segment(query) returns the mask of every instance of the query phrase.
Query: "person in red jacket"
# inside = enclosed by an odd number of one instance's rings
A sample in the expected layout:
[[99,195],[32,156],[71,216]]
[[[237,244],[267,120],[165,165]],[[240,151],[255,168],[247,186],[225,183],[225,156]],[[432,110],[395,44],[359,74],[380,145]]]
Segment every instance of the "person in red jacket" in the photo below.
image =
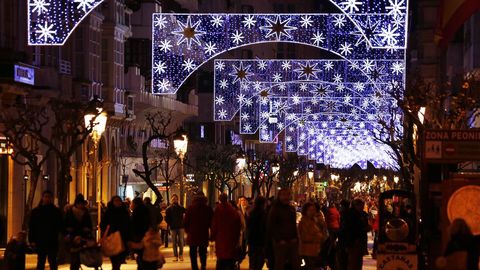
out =
[[239,214],[228,201],[227,195],[222,193],[219,197],[220,202],[217,206],[214,213],[212,224],[212,228],[211,237],[212,241],[215,241],[215,248],[217,259],[216,270],[234,270],[235,268],[236,257],[238,256],[241,227],[241,218]]
[[184,220],[184,224],[187,235],[187,243],[190,247],[191,270],[198,270],[197,251],[200,257],[201,269],[206,270],[207,254],[207,249],[209,242],[209,229],[210,229],[213,216],[213,211],[207,204],[207,199],[203,193],[199,192],[195,196],[191,205],[187,208]]
[[336,207],[334,203],[331,203],[326,213],[326,221],[328,230],[330,235],[335,235],[335,239],[340,227],[340,213]]

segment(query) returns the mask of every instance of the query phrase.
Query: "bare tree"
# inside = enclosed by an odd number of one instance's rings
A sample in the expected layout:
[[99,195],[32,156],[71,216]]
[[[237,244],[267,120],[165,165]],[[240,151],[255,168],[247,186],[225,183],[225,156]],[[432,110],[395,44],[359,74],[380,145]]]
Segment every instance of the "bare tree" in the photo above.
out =
[[[158,162],[160,166],[158,169],[159,175],[163,178],[166,185],[166,199],[168,205],[170,201],[170,193],[169,195],[171,185],[177,181],[177,180],[182,177],[175,173],[176,166],[178,162],[175,151],[173,147],[172,138],[166,140],[166,148],[158,151],[157,150],[155,155]],[[171,160],[175,160],[173,164],[169,164]]]
[[305,159],[303,159],[295,153],[288,153],[280,159],[280,168],[278,177],[280,186],[286,188],[291,188],[296,181],[307,173],[308,165]]
[[0,131],[6,136],[10,147],[14,150],[11,155],[12,159],[19,165],[27,166],[30,170],[29,184],[30,188],[26,200],[26,204],[24,210],[24,218],[22,227],[26,229],[31,211],[33,207],[33,202],[37,187],[42,171],[43,166],[50,156],[51,149],[43,146],[36,138],[31,135],[32,133],[40,133],[42,134],[46,132],[46,128],[49,122],[49,118],[45,109],[37,106],[27,106],[24,104],[18,104],[10,106],[0,114],[0,121],[3,124]]
[[162,201],[162,196],[160,192],[155,185],[154,182],[155,179],[151,179],[154,174],[154,172],[164,164],[160,162],[151,163],[149,160],[151,155],[150,148],[152,143],[156,140],[167,140],[172,137],[176,133],[169,131],[171,127],[172,123],[172,114],[166,114],[162,111],[158,111],[153,113],[148,113],[145,115],[146,121],[147,126],[150,132],[146,139],[145,139],[141,145],[142,163],[143,171],[133,169],[134,174],[141,178],[154,193],[157,197],[157,201]]

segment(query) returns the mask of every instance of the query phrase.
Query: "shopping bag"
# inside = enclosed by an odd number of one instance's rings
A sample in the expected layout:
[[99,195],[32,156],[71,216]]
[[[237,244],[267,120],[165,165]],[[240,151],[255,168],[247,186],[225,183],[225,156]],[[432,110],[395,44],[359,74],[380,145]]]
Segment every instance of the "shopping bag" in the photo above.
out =
[[104,256],[109,257],[115,256],[118,255],[124,251],[125,249],[124,243],[123,243],[121,235],[119,231],[117,231],[109,235],[108,234],[110,227],[108,225],[105,233],[100,242],[101,246],[101,250]]
[[98,247],[91,247],[89,248],[85,248],[80,251],[80,263],[88,267],[94,268],[101,267],[103,262],[103,256],[100,248]]

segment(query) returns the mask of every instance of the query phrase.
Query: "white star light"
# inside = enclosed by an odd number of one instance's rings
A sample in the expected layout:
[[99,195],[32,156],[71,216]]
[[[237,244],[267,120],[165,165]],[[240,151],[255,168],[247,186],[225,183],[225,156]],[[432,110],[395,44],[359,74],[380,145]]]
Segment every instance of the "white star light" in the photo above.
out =
[[364,59],[362,66],[362,71],[366,72],[367,73],[371,72],[374,68],[375,65],[374,64],[372,60],[367,60],[369,59],[365,60]]
[[164,78],[164,79],[157,84],[157,86],[161,91],[162,92],[167,92],[171,86],[171,82]]
[[359,69],[359,65],[357,61],[351,61],[349,65],[350,70],[354,70]]
[[245,112],[241,114],[241,120],[244,121],[248,121],[250,117],[250,115],[246,112]]
[[165,52],[166,53],[170,51],[173,46],[171,45],[171,41],[169,40],[164,40],[162,41],[161,41],[159,46],[160,50]]
[[299,68],[295,69],[294,71],[298,73],[298,78],[300,79],[304,77],[306,80],[310,80],[312,78],[318,79],[317,73],[321,71],[317,68],[318,63],[311,65],[310,62],[308,62],[304,64],[299,63]]
[[275,73],[273,76],[273,81],[276,82],[280,82],[282,79],[282,77],[280,73]]
[[314,33],[312,38],[310,39],[312,40],[314,45],[319,46],[324,42],[325,38],[323,35],[323,33],[321,33],[318,31],[315,33]]
[[305,16],[301,16],[301,20],[300,22],[302,27],[305,28],[311,27],[313,22],[311,18],[311,16],[307,15],[303,15]]
[[216,52],[217,48],[216,49],[216,44],[214,44],[214,43],[210,41],[205,44],[205,54],[210,55],[214,54]]
[[255,81],[253,84],[253,86],[254,90],[259,91],[260,91],[261,87],[261,83],[259,81]]
[[353,50],[353,49],[350,44],[349,45],[346,41],[344,44],[341,44],[339,50],[342,55],[346,55],[345,56],[350,54]]
[[326,63],[325,61],[324,68],[324,69],[328,71],[332,70],[334,65],[333,66],[333,62],[329,61],[327,61]]
[[226,89],[228,85],[228,83],[226,79],[224,79],[220,81],[219,84],[220,88],[222,89]]
[[48,25],[48,21],[45,21],[43,27],[40,23],[39,28],[40,29],[36,30],[36,33],[40,35],[37,37],[41,40],[42,39],[46,42],[50,39],[54,40],[54,36],[52,35],[56,34],[56,30],[53,30],[54,24]]
[[233,77],[234,77],[234,79],[232,83],[236,83],[238,81],[242,81],[240,82],[247,81],[248,81],[249,77],[253,75],[254,74],[251,74],[249,70],[251,65],[247,65],[245,68],[243,65],[243,60],[238,67],[236,65],[232,65],[233,71],[233,73],[228,74]]
[[215,62],[215,68],[216,70],[223,71],[225,67],[225,63],[222,61],[217,61],[219,62]]
[[218,111],[217,114],[219,119],[225,119],[227,115],[227,113],[225,109],[222,109]]
[[217,27],[221,27],[223,25],[223,21],[222,16],[217,15],[215,16],[211,16],[212,19],[210,21],[212,24],[212,26]]
[[401,34],[397,33],[397,29],[395,26],[392,30],[392,25],[388,25],[388,27],[383,29],[382,29],[380,34],[377,34],[377,36],[381,37],[381,41],[389,46],[393,46],[392,47],[396,45],[398,41],[398,39],[397,39],[400,35]]
[[166,65],[164,62],[160,61],[157,61],[159,62],[155,63],[154,68],[154,72],[158,74],[160,74],[165,73],[166,69]]
[[341,83],[342,81],[343,80],[341,75],[339,74],[335,74],[333,80],[335,83]]
[[252,128],[250,124],[248,123],[246,123],[243,128],[244,132],[251,132],[252,130]]
[[183,70],[188,71],[186,72],[190,72],[195,69],[196,66],[192,59],[186,59],[182,64]]
[[292,98],[292,102],[295,106],[296,105],[300,103],[300,96],[298,94],[294,94],[291,98]]
[[263,141],[270,141],[270,137],[268,133],[264,132],[261,137]]
[[244,105],[247,107],[249,107],[253,105],[253,102],[251,98],[246,98],[244,102]]
[[94,4],[95,0],[74,0],[74,3],[78,3],[77,9],[81,9],[84,11],[82,12],[87,12],[87,9],[91,9],[93,6],[93,2]]
[[269,18],[265,18],[268,25],[259,27],[261,30],[265,30],[269,32],[265,35],[265,38],[269,38],[273,36],[275,36],[276,41],[277,40],[281,40],[282,36],[284,36],[288,38],[292,38],[291,34],[290,36],[290,31],[298,29],[297,28],[289,25],[291,19],[290,15],[286,20],[281,21],[280,16],[276,16],[276,20],[274,21],[270,20]]
[[261,70],[265,70],[267,66],[267,65],[266,61],[262,60],[260,60],[257,65],[257,67]]
[[391,6],[387,6],[386,9],[388,11],[388,15],[393,15],[393,17],[401,16],[405,11],[406,10],[405,1],[406,0],[388,0],[390,5]]
[[187,46],[188,49],[190,49],[192,44],[192,42],[198,44],[196,45],[201,46],[200,39],[199,41],[200,36],[201,36],[207,33],[204,31],[199,30],[199,25],[200,27],[201,20],[199,20],[193,24],[192,24],[191,20],[191,16],[187,16],[187,21],[185,24],[179,20],[177,20],[177,24],[180,29],[176,31],[174,31],[171,33],[179,37],[179,40],[177,41],[177,45],[180,45],[185,42]]
[[244,37],[242,33],[237,30],[236,30],[234,34],[232,34],[231,38],[234,44],[235,43],[237,45],[242,42],[243,42]]
[[215,101],[214,101],[216,105],[223,105],[225,101],[225,98],[222,96],[220,95],[215,97]]
[[33,2],[30,2],[29,0],[29,5],[34,8],[31,11],[32,13],[37,12],[37,15],[40,16],[43,12],[47,12],[48,10],[48,8],[46,7],[50,6],[50,3],[46,3],[45,1],[47,0],[33,0]]
[[282,69],[285,70],[289,70],[291,67],[291,65],[289,61],[283,61],[281,67],[282,65]]
[[335,26],[339,28],[342,28],[345,24],[346,22],[345,15],[338,14],[340,15],[334,15],[334,19],[333,21]]
[[154,20],[154,27],[159,27],[157,28],[161,29],[165,28],[167,22],[166,17],[161,14],[157,16],[156,16]]
[[359,7],[356,6],[360,5],[361,7],[362,3],[361,1],[353,0],[348,0],[344,2],[339,3],[341,4],[340,5],[344,11],[345,11],[348,13],[354,13],[355,11],[359,11]]
[[306,83],[301,83],[299,88],[301,92],[302,91],[307,91],[308,89],[308,87]]
[[242,20],[243,25],[249,29],[254,26],[255,26],[256,20],[254,20],[254,15],[247,15],[243,21]]
[[355,89],[360,92],[364,91],[365,90],[365,86],[364,84],[360,82],[356,82],[354,85],[354,89]]
[[246,98],[244,94],[238,94],[236,98],[239,103],[241,104],[245,101],[245,97]]
[[394,62],[391,68],[393,72],[394,73],[396,74],[394,75],[398,75],[402,73],[404,69],[403,63],[399,62],[395,62],[395,64]]

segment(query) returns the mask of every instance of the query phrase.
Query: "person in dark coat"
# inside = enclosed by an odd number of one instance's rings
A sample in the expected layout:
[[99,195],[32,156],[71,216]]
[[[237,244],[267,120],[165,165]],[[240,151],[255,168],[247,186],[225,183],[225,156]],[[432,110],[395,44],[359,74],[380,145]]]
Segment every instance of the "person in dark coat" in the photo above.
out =
[[26,239],[26,233],[23,231],[21,231],[13,238],[9,240],[6,247],[4,255],[4,259],[8,270],[26,270],[26,254],[28,250]]
[[150,227],[150,223],[148,210],[141,198],[137,197],[132,202],[131,209],[132,207],[132,214],[130,219],[129,232],[129,242],[128,244],[130,248],[134,249],[137,256],[137,270],[143,270],[143,247],[142,242],[144,237],[146,233]]
[[152,204],[151,198],[149,197],[145,197],[144,200],[144,202],[148,210],[149,214],[150,223],[150,227],[155,230],[158,230],[158,227],[162,220],[161,210],[156,205]]
[[290,204],[291,196],[291,191],[288,189],[281,189],[278,193],[278,197],[276,201],[273,205],[269,213],[267,221],[267,236],[272,242],[274,257],[274,270],[283,270],[286,265],[290,265],[291,269],[296,270],[300,269],[299,247],[296,222],[296,209]]
[[43,192],[41,201],[38,207],[37,207],[31,212],[31,216],[29,224],[29,241],[32,247],[38,254],[37,261],[37,270],[44,270],[47,257],[51,270],[58,270],[57,256],[59,245],[59,236],[63,229],[62,225],[63,223],[61,211],[53,203],[53,194],[49,191]]
[[480,251],[480,236],[474,236],[472,233],[470,228],[464,219],[457,219],[459,218],[453,220],[449,228],[449,240],[444,254],[446,258],[447,257],[453,254],[461,252],[466,252],[466,262],[454,261],[457,265],[461,263],[466,266],[465,270],[478,270]]
[[211,240],[215,242],[215,250],[217,258],[216,270],[234,270],[237,256],[240,248],[239,243],[241,231],[241,218],[237,210],[228,202],[228,198],[226,194],[221,194],[219,197],[220,202],[217,206],[214,213],[212,224]]
[[91,217],[86,206],[87,203],[82,194],[78,194],[75,199],[74,205],[67,208],[65,216],[65,239],[70,247],[70,270],[76,270],[80,269],[80,251],[82,247],[86,244],[86,241],[94,239],[93,234],[93,229]]
[[178,197],[175,193],[172,197],[172,204],[167,208],[166,213],[166,220],[170,228],[172,238],[174,255],[175,257],[174,261],[179,261],[177,260],[183,261],[184,234],[184,225],[183,221],[184,221],[185,208],[178,203]]
[[[126,207],[119,196],[113,196],[107,206],[107,209],[101,221],[100,227],[103,235],[108,229],[107,236],[116,232],[119,231],[125,248],[126,246],[126,241],[128,237],[129,221],[130,218],[129,213]],[[112,270],[119,270],[121,265],[125,260],[128,253],[125,249],[125,251],[115,256],[110,257],[112,265]]]
[[184,220],[184,224],[187,235],[187,243],[190,247],[191,270],[198,270],[197,251],[200,257],[201,269],[206,270],[207,254],[207,250],[209,242],[209,229],[210,229],[213,216],[213,210],[207,204],[207,199],[201,191],[195,196],[191,205],[187,208]]
[[365,205],[361,199],[354,199],[351,207],[345,215],[345,219],[343,221],[342,232],[344,244],[348,255],[348,261],[347,270],[361,270],[363,263],[363,257],[367,250],[367,246],[368,238],[367,233],[371,229],[368,222],[368,214],[363,210]]
[[248,239],[247,239],[249,254],[249,263],[250,269],[255,270],[262,270],[265,262],[266,242],[266,224],[267,220],[266,203],[266,199],[262,196],[258,196],[255,200],[253,209],[247,219],[247,223]]

